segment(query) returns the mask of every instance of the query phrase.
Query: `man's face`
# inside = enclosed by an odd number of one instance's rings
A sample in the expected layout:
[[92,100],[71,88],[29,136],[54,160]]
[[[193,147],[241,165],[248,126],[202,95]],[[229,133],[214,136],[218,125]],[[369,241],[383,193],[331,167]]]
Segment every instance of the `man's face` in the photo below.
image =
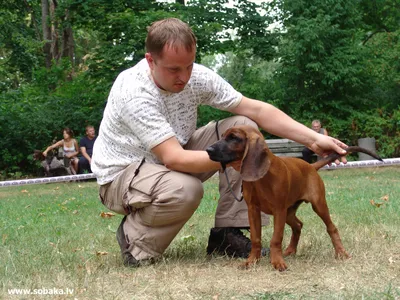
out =
[[87,136],[91,139],[95,137],[95,129],[93,128],[88,128],[86,131]]
[[188,52],[184,46],[172,47],[168,45],[165,45],[161,57],[153,57],[150,53],[146,53],[146,58],[150,68],[154,81],[158,87],[169,92],[178,93],[184,89],[190,78],[192,71],[196,53],[195,47],[191,48],[193,50]]
[[321,124],[319,123],[313,123],[312,125],[312,129],[317,132],[319,133],[319,132],[321,128]]

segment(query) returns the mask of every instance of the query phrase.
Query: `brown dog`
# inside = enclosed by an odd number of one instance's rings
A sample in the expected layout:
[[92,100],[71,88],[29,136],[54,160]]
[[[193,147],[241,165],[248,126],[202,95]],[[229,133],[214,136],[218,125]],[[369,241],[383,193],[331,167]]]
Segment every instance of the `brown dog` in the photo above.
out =
[[[302,202],[311,203],[313,210],[318,214],[325,224],[332,241],[335,251],[335,256],[348,259],[349,255],[344,248],[337,229],[331,219],[326,201],[324,184],[317,171],[321,167],[338,159],[341,155],[333,154],[314,163],[310,164],[298,158],[284,157],[277,157],[269,149],[261,133],[256,129],[250,126],[238,126],[227,130],[223,135],[222,139],[211,146],[206,150],[211,160],[221,162],[222,166],[231,166],[241,173],[243,181],[243,195],[248,207],[248,211],[252,246],[251,252],[245,264],[246,267],[257,262],[261,256],[261,211],[274,216],[274,230],[270,245],[270,260],[274,268],[282,271],[288,268],[282,257],[296,253],[301,231],[303,224],[296,216],[296,211]],[[289,246],[282,255],[282,245],[285,223],[292,227],[292,235]],[[347,153],[354,152],[363,152],[379,160],[380,157],[368,150],[358,147],[350,147],[346,149]]]

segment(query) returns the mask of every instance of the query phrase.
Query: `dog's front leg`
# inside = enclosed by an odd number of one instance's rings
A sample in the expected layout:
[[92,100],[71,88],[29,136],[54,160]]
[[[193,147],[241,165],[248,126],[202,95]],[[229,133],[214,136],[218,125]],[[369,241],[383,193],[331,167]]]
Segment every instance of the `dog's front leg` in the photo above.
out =
[[261,212],[259,207],[251,203],[247,203],[248,207],[248,213],[250,229],[250,237],[252,246],[250,254],[244,266],[247,268],[251,265],[257,263],[261,256]]
[[286,270],[287,266],[283,258],[282,251],[282,244],[284,229],[286,221],[286,210],[281,210],[274,213],[274,229],[273,236],[270,243],[270,251],[271,263],[276,270],[282,271]]

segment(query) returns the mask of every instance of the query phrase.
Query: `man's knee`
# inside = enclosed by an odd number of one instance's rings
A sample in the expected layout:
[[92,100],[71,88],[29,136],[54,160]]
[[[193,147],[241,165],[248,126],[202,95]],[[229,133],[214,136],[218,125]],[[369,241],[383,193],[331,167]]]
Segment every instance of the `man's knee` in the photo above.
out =
[[90,170],[90,164],[88,160],[84,157],[83,156],[79,158],[78,164],[78,168],[80,173],[86,170]]
[[184,203],[185,210],[191,211],[195,211],[199,205],[204,194],[204,190],[202,182],[198,178],[188,175],[184,178],[179,186],[176,191],[176,195],[182,203]]
[[79,164],[84,165],[88,163],[88,160],[83,156],[82,155],[79,159]]
[[201,181],[193,176],[177,172],[172,172],[163,177],[163,182],[156,186],[152,199],[154,198],[152,205],[148,205],[140,212],[141,214],[142,221],[149,226],[166,226],[173,223],[186,222],[193,214],[199,205],[204,193]]
[[256,122],[245,116],[234,116],[227,119],[225,120],[228,121],[230,126],[228,127],[231,127],[241,125],[247,125],[251,126],[255,128],[258,128],[258,126]]
[[251,126],[255,128],[258,128],[258,126],[256,122],[255,122],[249,118],[244,116],[239,116],[240,120],[240,123],[241,121],[243,125],[247,125]]

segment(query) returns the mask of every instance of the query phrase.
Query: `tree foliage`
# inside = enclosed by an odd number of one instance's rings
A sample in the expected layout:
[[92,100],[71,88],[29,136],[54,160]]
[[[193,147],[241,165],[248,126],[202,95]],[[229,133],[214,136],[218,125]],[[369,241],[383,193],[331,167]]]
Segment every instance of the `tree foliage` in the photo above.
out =
[[[153,21],[167,17],[176,17],[190,23],[198,39],[197,61],[213,67],[236,88],[248,97],[264,100],[275,104],[298,120],[305,123],[319,117],[333,134],[353,144],[359,136],[370,135],[377,139],[377,144],[386,156],[399,156],[400,59],[400,8],[397,0],[348,1],[342,0],[276,0],[259,5],[243,0],[236,0],[233,5],[227,5],[228,0],[193,0],[183,5],[182,1],[167,3],[151,0],[118,0],[114,1],[94,0],[48,0],[34,1],[0,0],[0,169],[5,174],[19,171],[30,172],[36,167],[30,156],[34,148],[42,149],[55,139],[60,139],[63,126],[71,127],[78,136],[84,134],[84,125],[91,124],[98,128],[109,90],[117,74],[133,65],[143,58],[146,29]],[[229,115],[203,106],[199,112],[199,125]]]
[[[374,122],[382,126],[381,130],[398,144],[398,114],[394,113],[399,109],[399,45],[398,34],[399,30],[398,13],[393,7],[398,6],[395,1],[380,1],[366,2],[318,0],[306,1],[289,0],[281,1],[277,0],[274,4],[280,11],[279,18],[286,29],[282,36],[282,43],[279,48],[282,66],[277,77],[281,88],[276,90],[282,93],[279,97],[281,108],[305,122],[317,118],[322,119],[327,127],[332,128],[331,133],[352,144],[357,143],[357,138],[371,135],[377,139],[379,145],[384,143],[379,131],[365,128],[365,124],[372,127]],[[366,33],[384,27],[388,29],[373,36],[366,44],[365,39]],[[385,155],[399,155],[398,149],[381,147]],[[354,129],[363,127],[364,131]],[[385,112],[377,115],[376,111]],[[390,124],[394,124],[394,128]]]
[[361,58],[360,51],[361,46],[357,44],[359,32],[360,17],[356,2],[341,0],[337,1],[323,0],[300,1],[288,0],[275,2],[281,13],[280,18],[287,30],[282,37],[282,44],[280,48],[280,54],[282,66],[278,76],[280,82],[287,88],[283,90],[282,101],[282,106],[286,111],[297,114],[301,111],[308,111],[309,115],[322,114],[335,110],[340,114],[352,109],[352,104],[362,105],[362,103],[350,103],[347,98],[357,94],[364,88],[363,71],[360,62]]

